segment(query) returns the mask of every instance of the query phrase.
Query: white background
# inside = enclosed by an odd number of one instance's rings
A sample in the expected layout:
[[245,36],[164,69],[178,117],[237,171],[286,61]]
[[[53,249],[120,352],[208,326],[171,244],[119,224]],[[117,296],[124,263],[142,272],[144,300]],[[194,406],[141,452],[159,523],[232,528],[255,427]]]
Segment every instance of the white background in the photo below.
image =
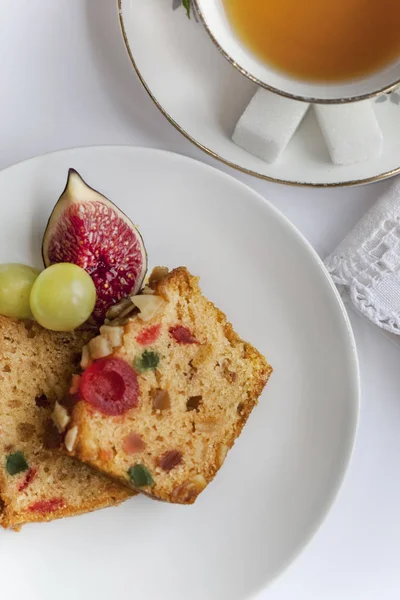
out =
[[[124,47],[118,26],[116,0],[0,0],[0,168],[35,155],[67,147],[101,144],[128,144],[164,148],[196,158],[228,172],[257,190],[280,209],[305,235],[322,256],[327,255],[351,228],[390,183],[384,182],[360,188],[322,190],[289,188],[257,180],[233,171],[203,154],[182,137],[160,114],[142,88],[134,73]],[[396,348],[375,328],[360,317],[352,316],[360,360],[363,391],[359,432],[354,457],[342,491],[321,530],[294,564],[259,597],[265,600],[355,600],[394,600],[400,598],[400,342]],[[9,198],[0,198],[0,202],[9,202]]]

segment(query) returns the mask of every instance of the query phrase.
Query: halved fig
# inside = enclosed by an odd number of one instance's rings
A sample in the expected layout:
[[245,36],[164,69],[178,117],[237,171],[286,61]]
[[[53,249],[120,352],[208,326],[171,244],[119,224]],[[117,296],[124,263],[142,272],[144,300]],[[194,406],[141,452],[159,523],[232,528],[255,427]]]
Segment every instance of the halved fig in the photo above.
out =
[[135,295],[141,288],[147,269],[147,253],[140,233],[127,216],[112,202],[100,193],[87,185],[77,171],[71,168],[68,173],[67,184],[53,210],[48,222],[43,239],[42,248],[43,261],[46,267],[54,263],[67,262],[73,263],[85,269],[91,276],[96,286],[97,300],[93,315],[96,321],[102,321],[110,307],[126,296]]

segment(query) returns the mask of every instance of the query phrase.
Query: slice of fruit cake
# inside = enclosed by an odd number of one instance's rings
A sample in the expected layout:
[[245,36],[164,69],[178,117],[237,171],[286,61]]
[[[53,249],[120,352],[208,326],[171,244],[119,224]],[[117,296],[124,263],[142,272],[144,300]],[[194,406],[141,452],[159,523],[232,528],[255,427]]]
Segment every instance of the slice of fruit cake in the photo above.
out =
[[83,352],[84,373],[73,380],[76,401],[71,412],[65,444],[70,453],[110,476],[158,499],[176,503],[191,504],[216,474],[247,420],[273,369],[260,353],[236,334],[223,313],[202,295],[196,279],[182,266],[172,271],[157,268],[152,274],[143,294],[132,298],[132,302],[141,311],[115,326],[106,325],[100,329],[101,335],[90,342]]
[[91,332],[57,333],[48,331],[33,323],[20,321],[0,316],[0,526],[17,529],[25,523],[47,521],[57,518],[74,515],[119,503],[131,496],[134,492],[99,474],[80,462],[60,453],[58,449],[63,438],[51,419],[51,413],[58,415],[58,423],[66,425],[68,418],[66,410],[56,402],[64,399],[70,384],[71,375],[78,367],[82,348],[93,336]]

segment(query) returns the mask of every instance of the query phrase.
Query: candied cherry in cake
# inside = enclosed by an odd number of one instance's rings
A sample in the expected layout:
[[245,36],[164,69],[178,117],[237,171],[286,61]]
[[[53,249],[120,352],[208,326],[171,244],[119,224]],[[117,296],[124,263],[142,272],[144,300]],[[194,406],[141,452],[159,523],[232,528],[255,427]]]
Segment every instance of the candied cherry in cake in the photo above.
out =
[[139,396],[139,387],[135,371],[124,360],[115,357],[99,359],[86,369],[81,378],[79,391],[82,399],[90,404],[97,410],[105,415],[114,416],[121,415],[133,408],[137,407]]

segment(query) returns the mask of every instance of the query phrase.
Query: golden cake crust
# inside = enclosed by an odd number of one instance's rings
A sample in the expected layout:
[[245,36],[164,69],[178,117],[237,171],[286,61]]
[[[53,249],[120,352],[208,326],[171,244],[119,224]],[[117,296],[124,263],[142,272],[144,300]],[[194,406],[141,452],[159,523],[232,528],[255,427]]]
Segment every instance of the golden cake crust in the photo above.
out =
[[[131,317],[125,327],[121,345],[113,350],[112,357],[121,358],[136,370],[140,390],[139,405],[118,416],[107,416],[85,401],[78,401],[73,409],[69,426],[77,433],[70,453],[110,476],[160,500],[188,504],[193,503],[199,494],[213,478],[223,463],[227,453],[241,432],[273,369],[259,351],[239,337],[222,312],[201,294],[197,278],[192,276],[184,266],[172,271],[158,281],[150,275],[151,296],[163,299],[162,307],[150,320],[143,322],[141,314]],[[138,484],[130,469],[139,466],[145,468],[152,480],[151,484]],[[143,370],[139,368],[144,352],[155,354],[160,362],[156,367]],[[144,333],[159,328],[158,338],[148,344],[141,343]],[[187,342],[177,341],[183,331]],[[167,393],[166,406],[162,405]]]
[[[15,320],[0,316],[0,526],[17,529],[25,523],[49,521],[57,518],[79,514],[119,503],[133,494],[127,489],[94,472],[87,466],[61,453],[54,447],[58,445],[58,435],[51,421],[51,415],[55,402],[64,398],[70,384],[71,374],[76,370],[82,347],[92,336],[91,332],[57,333],[47,331],[34,323]],[[25,469],[11,475],[7,468],[9,457],[21,458],[21,452],[26,463]]]

